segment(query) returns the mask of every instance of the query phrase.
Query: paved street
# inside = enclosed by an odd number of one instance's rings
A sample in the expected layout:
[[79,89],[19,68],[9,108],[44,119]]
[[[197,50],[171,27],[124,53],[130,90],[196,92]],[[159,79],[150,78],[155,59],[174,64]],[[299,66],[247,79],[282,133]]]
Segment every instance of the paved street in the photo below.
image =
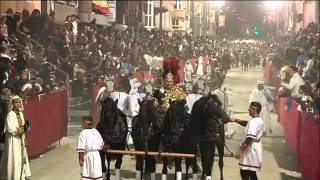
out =
[[[32,180],[79,180],[79,167],[77,158],[77,154],[75,151],[78,135],[80,131],[80,118],[76,119],[72,117],[69,127],[69,136],[61,140],[61,144],[56,146],[49,150],[41,156],[33,159],[31,161]],[[260,180],[295,180],[302,179],[296,159],[287,147],[281,126],[277,122],[276,115],[272,115],[272,127],[273,133],[262,139],[264,147],[264,161],[262,171],[257,174]],[[238,117],[242,119],[247,119],[248,115],[247,111],[248,107],[248,100],[250,92],[254,88],[257,81],[262,78],[262,70],[251,70],[248,72],[242,72],[237,69],[229,72],[226,80],[224,84],[230,91],[229,104],[233,113],[232,117]],[[226,157],[224,160],[224,175],[226,180],[236,180],[240,179],[238,164],[237,159]],[[237,131],[232,139],[227,139],[226,145],[235,153],[237,150],[244,128],[232,123],[229,128]],[[125,156],[122,171],[122,177],[126,179],[135,179],[135,161],[129,156]],[[215,159],[213,174],[214,178],[212,179],[219,179],[217,159]],[[161,172],[161,164],[158,164],[157,169],[157,173]],[[173,173],[173,168],[168,172]],[[158,179],[160,179],[160,175],[159,173]],[[173,179],[172,175],[169,179]],[[112,167],[114,167],[112,162]]]

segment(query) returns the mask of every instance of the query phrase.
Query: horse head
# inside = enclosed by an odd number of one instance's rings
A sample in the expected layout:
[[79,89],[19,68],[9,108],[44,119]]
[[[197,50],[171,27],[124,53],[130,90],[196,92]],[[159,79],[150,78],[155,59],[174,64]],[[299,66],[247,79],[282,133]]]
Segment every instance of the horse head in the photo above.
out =
[[187,100],[183,99],[181,100],[169,100],[170,106],[166,113],[164,123],[163,133],[166,141],[168,142],[166,143],[174,142],[178,142],[181,137],[183,134],[186,127],[188,117],[187,109],[185,105]]
[[107,97],[105,100],[101,101],[102,108],[101,111],[101,119],[99,123],[99,127],[104,128],[108,137],[111,139],[119,139],[121,140],[124,136],[125,138],[128,129],[126,121],[126,117],[124,113],[118,109],[117,105],[118,101],[119,100],[114,101],[111,97]]
[[133,127],[132,132],[133,138],[146,138],[156,134],[159,132],[162,126],[162,115],[160,111],[159,112],[160,107],[158,107],[157,102],[157,100],[153,98],[149,98],[139,102],[140,107],[138,115],[134,117],[133,123]]
[[106,98],[102,101],[100,101],[102,109],[101,111],[102,113],[104,112],[108,112],[108,113],[112,112],[116,112],[117,110],[117,106],[118,100],[114,101],[111,97],[108,97]]

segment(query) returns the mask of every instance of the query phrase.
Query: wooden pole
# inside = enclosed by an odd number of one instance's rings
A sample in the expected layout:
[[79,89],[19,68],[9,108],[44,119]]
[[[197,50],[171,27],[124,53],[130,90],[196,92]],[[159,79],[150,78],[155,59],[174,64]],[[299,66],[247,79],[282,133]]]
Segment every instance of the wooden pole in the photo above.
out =
[[180,157],[191,158],[195,158],[195,156],[194,154],[178,153],[161,152],[152,152],[138,151],[134,151],[118,150],[107,150],[106,153],[111,154],[115,154],[132,155],[146,155],[151,156],[168,157]]

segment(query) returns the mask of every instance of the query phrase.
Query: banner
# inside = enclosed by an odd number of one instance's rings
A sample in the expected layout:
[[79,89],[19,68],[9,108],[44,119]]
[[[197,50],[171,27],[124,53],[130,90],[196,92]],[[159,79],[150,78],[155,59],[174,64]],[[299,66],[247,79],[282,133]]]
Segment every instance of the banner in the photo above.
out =
[[107,15],[111,13],[110,9],[109,8],[109,4],[107,0],[93,0],[92,3],[92,12],[94,12],[98,14],[105,15]]
[[224,27],[225,25],[225,17],[226,19],[225,15],[220,15],[219,18],[219,27]]

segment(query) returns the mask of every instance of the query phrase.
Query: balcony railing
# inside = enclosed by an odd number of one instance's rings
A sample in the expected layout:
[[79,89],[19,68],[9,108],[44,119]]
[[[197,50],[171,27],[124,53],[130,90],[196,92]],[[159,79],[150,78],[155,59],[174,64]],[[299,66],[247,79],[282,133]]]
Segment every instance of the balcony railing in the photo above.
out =
[[187,15],[187,13],[185,9],[173,9],[172,12],[172,17],[175,18],[185,18]]

